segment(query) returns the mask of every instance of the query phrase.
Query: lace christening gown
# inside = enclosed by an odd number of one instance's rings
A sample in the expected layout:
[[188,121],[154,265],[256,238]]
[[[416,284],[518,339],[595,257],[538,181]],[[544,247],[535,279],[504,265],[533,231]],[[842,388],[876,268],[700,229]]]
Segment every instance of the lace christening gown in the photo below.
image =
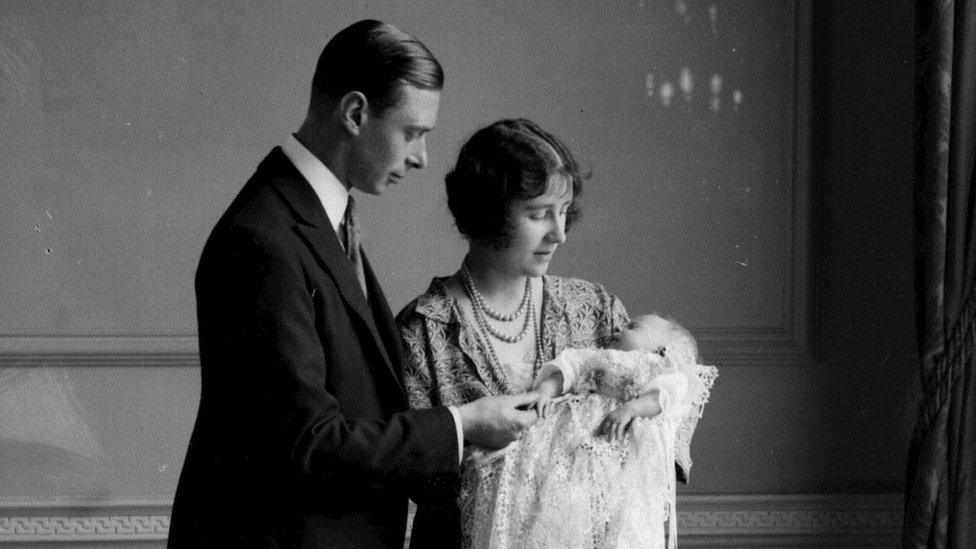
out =
[[[582,349],[566,349],[547,368],[561,369],[570,394],[557,399],[553,412],[526,431],[521,439],[500,451],[488,454],[476,452],[465,465],[459,501],[465,547],[518,548],[526,547],[585,548],[676,547],[674,466],[677,446],[686,447],[718,371],[714,367],[697,365],[692,355],[670,347],[666,358],[653,352]],[[594,433],[605,416],[622,402],[640,396],[658,388],[662,413],[652,419],[636,418],[628,435],[621,441],[612,442]],[[547,373],[544,369],[538,379],[543,379]]]

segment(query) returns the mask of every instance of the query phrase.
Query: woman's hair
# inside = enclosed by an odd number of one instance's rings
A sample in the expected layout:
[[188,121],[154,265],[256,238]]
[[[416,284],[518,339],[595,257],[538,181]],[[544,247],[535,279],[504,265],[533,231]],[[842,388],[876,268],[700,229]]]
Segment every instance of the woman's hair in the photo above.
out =
[[411,85],[421,89],[438,91],[443,88],[444,78],[443,69],[435,57],[422,42],[389,24],[374,20],[362,20],[347,27],[335,35],[324,48],[318,60],[312,84],[312,95],[314,103],[325,99],[336,100],[351,91],[359,91],[365,95],[373,111],[382,114],[386,109],[398,106],[401,96],[401,86]]
[[513,203],[538,197],[547,192],[552,175],[562,176],[572,186],[573,198],[566,215],[566,231],[580,215],[577,199],[582,190],[582,181],[589,176],[581,174],[576,160],[562,142],[536,124],[526,119],[511,119],[498,121],[475,132],[461,148],[455,167],[445,177],[448,205],[460,233],[469,240],[489,242],[499,249],[509,246],[512,240],[510,214]]

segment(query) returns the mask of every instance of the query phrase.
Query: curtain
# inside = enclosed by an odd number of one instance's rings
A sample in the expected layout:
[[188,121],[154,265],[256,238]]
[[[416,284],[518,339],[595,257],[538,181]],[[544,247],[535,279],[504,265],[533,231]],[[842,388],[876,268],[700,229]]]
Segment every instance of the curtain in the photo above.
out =
[[976,548],[976,317],[976,182],[973,177],[976,146],[976,0],[939,0],[916,3],[915,153],[916,305],[922,399],[909,453],[905,499],[903,547]]

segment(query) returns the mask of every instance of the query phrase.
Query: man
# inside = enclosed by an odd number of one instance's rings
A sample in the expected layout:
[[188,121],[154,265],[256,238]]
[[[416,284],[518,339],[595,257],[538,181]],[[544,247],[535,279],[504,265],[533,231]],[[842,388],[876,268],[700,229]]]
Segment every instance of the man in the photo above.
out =
[[205,246],[196,277],[202,385],[200,407],[174,503],[169,547],[403,547],[408,491],[415,497],[436,497],[440,488],[457,482],[462,437],[485,447],[503,447],[535,420],[534,412],[519,410],[533,403],[535,396],[485,398],[461,407],[407,411],[401,380],[401,344],[390,309],[364,254],[359,251],[354,218],[347,209],[350,188],[376,195],[427,163],[425,137],[435,126],[443,77],[440,65],[423,44],[388,24],[364,20],[341,31],[325,46],[316,69],[307,117],[297,133],[267,156],[216,225]]

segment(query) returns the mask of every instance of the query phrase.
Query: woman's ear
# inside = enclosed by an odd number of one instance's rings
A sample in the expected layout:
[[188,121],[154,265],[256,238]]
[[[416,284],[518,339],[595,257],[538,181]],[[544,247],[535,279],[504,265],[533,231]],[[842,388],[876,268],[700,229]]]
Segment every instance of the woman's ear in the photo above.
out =
[[368,118],[368,100],[362,92],[356,91],[350,91],[343,96],[340,102],[340,112],[342,124],[352,135],[357,136],[359,135]]

